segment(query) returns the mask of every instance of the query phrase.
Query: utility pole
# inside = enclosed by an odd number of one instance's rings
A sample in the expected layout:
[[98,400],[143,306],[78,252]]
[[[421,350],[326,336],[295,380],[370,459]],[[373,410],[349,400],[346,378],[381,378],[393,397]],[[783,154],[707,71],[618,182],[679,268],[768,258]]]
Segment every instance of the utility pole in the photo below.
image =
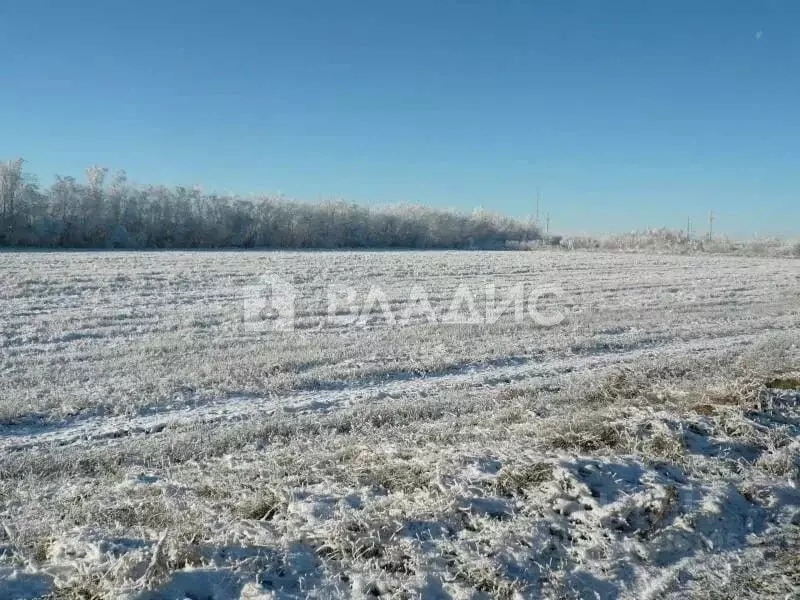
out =
[[712,241],[713,237],[713,230],[714,214],[713,210],[709,210],[709,221],[708,242]]
[[535,220],[537,224],[538,225],[540,221],[540,189],[537,185],[536,192],[536,211]]
[[687,219],[687,230],[686,228],[687,234],[687,238],[690,239],[691,239],[691,216],[688,216]]
[[550,214],[548,213],[546,217],[546,233],[549,233],[550,225]]

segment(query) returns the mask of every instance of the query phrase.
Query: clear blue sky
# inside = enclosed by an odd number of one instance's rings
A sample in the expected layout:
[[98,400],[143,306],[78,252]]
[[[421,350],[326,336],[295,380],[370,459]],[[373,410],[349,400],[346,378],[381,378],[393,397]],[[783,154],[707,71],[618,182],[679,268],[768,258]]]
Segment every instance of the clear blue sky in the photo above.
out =
[[438,0],[241,1],[177,0],[95,1],[7,0],[0,3],[0,157],[23,156],[44,184],[56,173],[79,176],[89,163],[124,169],[137,183],[202,184],[207,190],[276,193],[312,200],[333,196],[368,203],[414,202],[469,210],[479,205],[518,216],[532,213],[537,185],[556,230],[596,232],[662,225],[681,227],[690,213],[699,222],[714,208],[720,230],[736,233],[800,233],[800,3],[795,0],[472,1]]

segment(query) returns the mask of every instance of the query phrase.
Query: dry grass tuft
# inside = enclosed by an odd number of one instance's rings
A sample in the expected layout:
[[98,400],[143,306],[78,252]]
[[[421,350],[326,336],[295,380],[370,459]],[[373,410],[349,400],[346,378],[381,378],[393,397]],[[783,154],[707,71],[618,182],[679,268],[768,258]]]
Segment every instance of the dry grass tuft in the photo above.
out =
[[270,521],[278,514],[285,511],[289,503],[289,499],[286,492],[277,488],[277,486],[260,490],[252,497],[245,500],[239,504],[236,511],[242,518],[263,521]]
[[495,492],[502,496],[523,496],[535,493],[537,488],[543,483],[553,479],[553,464],[545,462],[533,462],[520,464],[505,464],[494,481]]

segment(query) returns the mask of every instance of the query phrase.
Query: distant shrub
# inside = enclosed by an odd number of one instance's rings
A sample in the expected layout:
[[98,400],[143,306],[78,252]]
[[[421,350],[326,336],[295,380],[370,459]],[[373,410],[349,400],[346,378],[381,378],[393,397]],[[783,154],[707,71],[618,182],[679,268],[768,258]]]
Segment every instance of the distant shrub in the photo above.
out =
[[662,228],[599,237],[585,236],[572,236],[561,241],[561,246],[571,249],[588,249],[630,252],[658,252],[684,254],[709,253],[720,254],[735,254],[751,256],[780,257],[800,256],[800,241],[788,241],[777,238],[764,238],[742,241],[721,237],[710,240],[701,240],[687,235],[685,231],[679,231]]

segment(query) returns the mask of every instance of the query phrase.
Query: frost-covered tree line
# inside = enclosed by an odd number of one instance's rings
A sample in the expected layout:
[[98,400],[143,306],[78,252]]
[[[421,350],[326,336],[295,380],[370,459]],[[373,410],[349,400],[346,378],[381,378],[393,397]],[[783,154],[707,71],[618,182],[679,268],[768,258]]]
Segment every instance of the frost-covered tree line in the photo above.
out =
[[328,248],[364,247],[381,248],[444,248],[501,247],[538,239],[540,235],[534,222],[513,219],[482,211],[466,214],[411,205],[374,208],[338,201],[308,203],[272,197],[243,197],[205,193],[196,187],[167,187],[159,185],[137,185],[128,181],[123,171],[111,175],[106,168],[89,167],[84,181],[58,175],[50,187],[44,188],[24,172],[22,159],[0,163],[0,245],[81,248]]

